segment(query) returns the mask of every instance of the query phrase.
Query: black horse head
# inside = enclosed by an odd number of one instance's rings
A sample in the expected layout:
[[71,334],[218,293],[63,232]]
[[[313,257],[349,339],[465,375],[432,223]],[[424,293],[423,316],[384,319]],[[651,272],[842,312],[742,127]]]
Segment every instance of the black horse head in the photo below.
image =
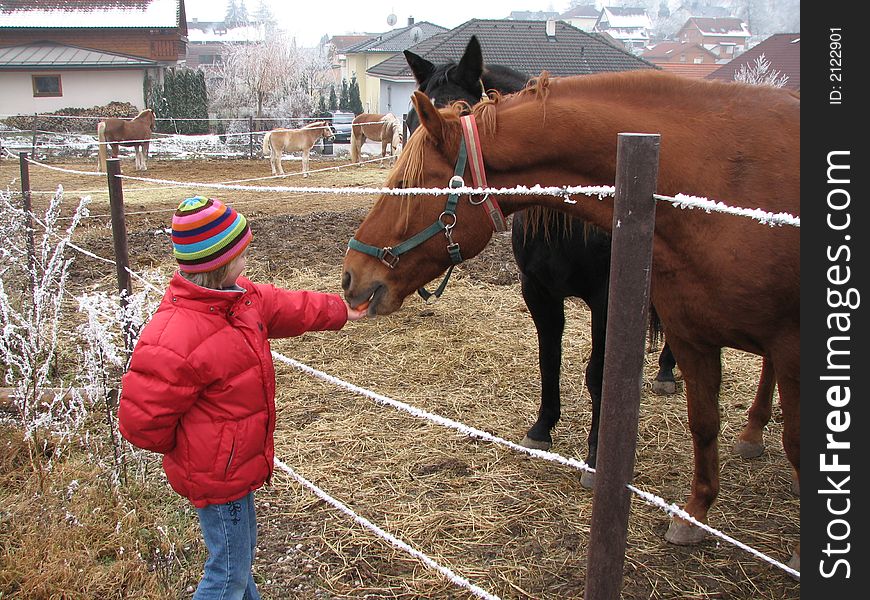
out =
[[[501,93],[510,93],[518,91],[524,87],[529,77],[525,74],[505,66],[497,65],[484,65],[480,42],[472,35],[458,64],[452,61],[438,66],[406,49],[404,54],[417,82],[419,90],[425,93],[436,107],[444,107],[456,101],[465,101],[471,106],[479,102],[487,90],[494,89]],[[418,127],[419,121],[415,112],[412,108],[408,113],[407,122],[409,136]]]

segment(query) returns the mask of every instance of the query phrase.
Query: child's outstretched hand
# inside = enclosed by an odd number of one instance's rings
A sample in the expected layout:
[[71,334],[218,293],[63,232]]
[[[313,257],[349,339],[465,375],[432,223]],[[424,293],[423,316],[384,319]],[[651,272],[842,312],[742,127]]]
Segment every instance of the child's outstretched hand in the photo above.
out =
[[359,309],[354,309],[345,301],[347,312],[347,321],[355,321],[364,318],[367,314],[368,302],[361,305]]

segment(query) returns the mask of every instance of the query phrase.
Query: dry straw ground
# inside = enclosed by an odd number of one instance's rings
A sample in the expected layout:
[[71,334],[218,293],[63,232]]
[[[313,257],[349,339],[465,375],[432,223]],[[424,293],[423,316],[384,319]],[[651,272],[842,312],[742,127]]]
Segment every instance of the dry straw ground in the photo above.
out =
[[[278,362],[276,456],[363,516],[483,588],[504,598],[562,599],[583,597],[592,493],[581,489],[577,472],[469,438],[342,390]],[[501,234],[480,256],[459,268],[442,300],[430,305],[411,297],[396,315],[349,324],[344,330],[276,341],[273,349],[359,386],[518,442],[535,417],[539,391],[535,330],[521,297],[507,234]],[[258,493],[260,544],[255,569],[264,598],[472,598],[471,594],[366,531],[278,470],[271,485]],[[375,199],[370,196],[304,195],[229,191],[148,185],[127,181],[125,191],[132,269],[160,268],[168,275],[172,268],[165,229],[173,206],[186,195],[202,193],[229,201],[250,218],[254,232],[249,276],[288,287],[340,292],[340,263],[347,241]],[[761,360],[730,349],[723,354],[722,431],[720,441],[722,491],[710,515],[710,524],[780,560],[786,560],[799,537],[799,500],[790,494],[790,469],[781,448],[781,416],[777,407],[766,435],[767,451],[749,462],[729,452],[754,394]],[[658,598],[782,599],[799,597],[799,584],[777,569],[725,543],[709,540],[696,547],[675,547],[662,540],[668,521],[664,512],[633,499],[622,595],[627,599]],[[646,385],[642,397],[635,484],[672,502],[683,503],[690,483],[692,462],[682,386],[675,397],[656,397]],[[583,386],[583,373],[590,346],[587,308],[570,300],[564,348],[563,412],[552,450],[566,456],[583,457],[590,416],[589,396]],[[215,182],[269,175],[266,161],[158,161],[151,159],[149,177],[191,182]],[[34,190],[52,190],[61,183],[69,200],[93,191],[92,215],[108,215],[104,179],[30,168]],[[178,509],[179,529],[191,538],[177,543],[189,549],[173,577],[180,590],[165,597],[189,597],[184,585],[195,585],[203,550],[196,539],[195,516]],[[304,186],[381,186],[386,172],[371,165],[312,174]],[[112,256],[107,216],[90,219],[77,236],[80,244],[101,256]],[[74,286],[112,288],[112,270],[92,259],[78,258]],[[168,501],[172,493],[157,476],[147,497],[153,502]],[[3,186],[17,177],[17,162],[0,161]],[[646,381],[654,376],[657,352],[647,354]],[[55,165],[92,171],[94,164],[78,161]],[[312,161],[312,169],[343,163],[340,159]],[[302,179],[290,177],[277,184],[302,185]],[[132,162],[124,161],[124,172],[132,174]]]

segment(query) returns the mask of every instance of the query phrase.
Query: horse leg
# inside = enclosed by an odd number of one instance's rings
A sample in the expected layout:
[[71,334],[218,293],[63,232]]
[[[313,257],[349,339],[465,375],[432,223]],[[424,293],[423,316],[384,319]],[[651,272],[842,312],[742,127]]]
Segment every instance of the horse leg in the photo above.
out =
[[309,175],[308,170],[309,172],[309,149],[302,150],[302,163],[303,177],[308,177]]
[[[681,367],[685,383],[689,425],[693,442],[694,470],[691,493],[685,507],[686,512],[699,522],[706,522],[708,511],[718,494],[719,487],[718,435],[720,428],[718,398],[721,382],[721,348],[691,346],[671,336],[669,343]],[[674,517],[665,535],[667,541],[680,545],[688,545],[700,542],[706,535],[705,531],[678,517]]]
[[666,341],[658,359],[659,370],[652,384],[652,389],[655,394],[660,395],[672,395],[676,393],[676,383],[674,375],[674,369],[676,366],[676,361],[671,350]]
[[521,273],[522,294],[536,327],[538,342],[538,352],[541,381],[541,397],[537,420],[527,432],[525,437],[521,443],[523,447],[549,450],[552,444],[551,430],[560,419],[560,393],[561,345],[565,321],[563,300],[548,293],[544,287]]
[[141,144],[135,144],[134,147],[134,162],[136,171],[141,171],[142,169]]
[[[591,333],[592,349],[585,373],[585,382],[590,395],[592,406],[591,423],[587,441],[588,449],[587,463],[594,469],[597,463],[597,449],[600,413],[602,397],[607,319],[608,289],[604,286],[598,293],[585,299],[591,314]],[[584,471],[581,477],[580,484],[587,489],[593,489],[596,474]]]
[[[773,355],[778,387],[780,392],[780,403],[783,415],[783,447],[786,455],[793,468],[793,474],[792,491],[798,495],[800,490],[800,393],[799,360],[788,361],[794,354],[790,354],[786,359]],[[799,542],[787,565],[800,572],[800,545]]]
[[141,146],[141,151],[142,155],[141,159],[142,165],[142,170],[147,172],[147,161],[150,142],[144,142]]
[[385,162],[386,163],[385,159],[387,155],[387,148],[388,142],[386,138],[382,139],[382,159],[380,162],[380,168],[384,169],[386,166]]
[[763,361],[759,383],[755,397],[748,413],[748,422],[740,434],[733,450],[736,454],[746,459],[758,457],[762,454],[764,449],[763,436],[763,430],[770,420],[772,412],[772,402],[776,384],[774,368],[771,361],[765,357]]

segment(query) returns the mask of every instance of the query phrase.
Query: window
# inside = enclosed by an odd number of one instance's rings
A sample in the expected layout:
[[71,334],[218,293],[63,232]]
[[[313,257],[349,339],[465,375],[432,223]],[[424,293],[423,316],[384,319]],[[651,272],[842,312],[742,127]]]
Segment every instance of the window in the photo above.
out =
[[61,76],[59,75],[32,75],[32,81],[33,93],[34,97],[57,97],[62,96]]

